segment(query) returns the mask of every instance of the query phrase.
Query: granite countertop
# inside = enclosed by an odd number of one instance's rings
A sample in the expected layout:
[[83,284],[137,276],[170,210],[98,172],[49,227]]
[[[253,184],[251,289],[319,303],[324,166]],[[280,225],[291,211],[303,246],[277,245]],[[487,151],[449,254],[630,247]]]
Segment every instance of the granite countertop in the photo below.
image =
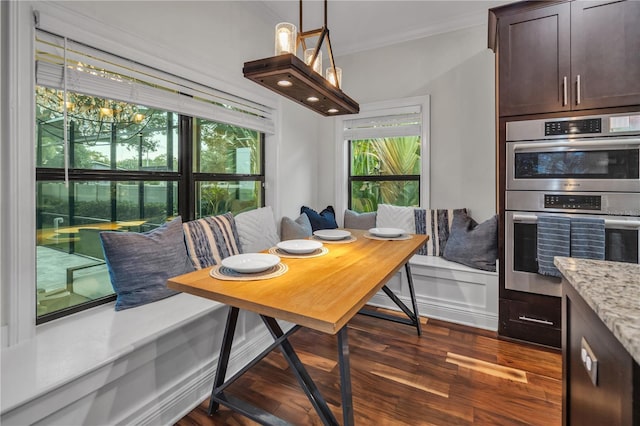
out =
[[636,264],[562,257],[556,257],[554,263],[566,279],[576,290],[625,348],[638,364],[640,364],[640,265]]

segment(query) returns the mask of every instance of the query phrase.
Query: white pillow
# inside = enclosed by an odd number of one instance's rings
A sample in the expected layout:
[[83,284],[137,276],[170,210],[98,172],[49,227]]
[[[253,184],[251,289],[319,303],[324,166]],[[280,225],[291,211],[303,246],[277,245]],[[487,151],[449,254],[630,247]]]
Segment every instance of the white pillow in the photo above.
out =
[[415,207],[405,207],[382,204],[378,204],[376,219],[376,227],[395,228],[400,228],[411,234],[415,234],[416,232],[414,213]]
[[269,205],[265,207],[256,209],[240,213],[234,217],[243,253],[256,253],[270,248],[276,245],[279,241],[279,237],[272,209]]

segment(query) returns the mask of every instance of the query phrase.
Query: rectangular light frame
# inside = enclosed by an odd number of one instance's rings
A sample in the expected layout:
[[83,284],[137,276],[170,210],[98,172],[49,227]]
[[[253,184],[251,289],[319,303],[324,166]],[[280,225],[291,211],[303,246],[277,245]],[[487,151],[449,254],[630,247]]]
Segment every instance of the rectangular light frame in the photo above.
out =
[[[283,96],[308,108],[324,116],[333,116],[359,113],[359,104],[316,72],[295,55],[291,54],[285,54],[244,63],[243,72],[245,77]],[[293,84],[288,87],[280,86],[278,82],[286,80]],[[309,101],[313,97],[317,98],[317,101]],[[328,112],[332,109],[338,110],[335,112]]]

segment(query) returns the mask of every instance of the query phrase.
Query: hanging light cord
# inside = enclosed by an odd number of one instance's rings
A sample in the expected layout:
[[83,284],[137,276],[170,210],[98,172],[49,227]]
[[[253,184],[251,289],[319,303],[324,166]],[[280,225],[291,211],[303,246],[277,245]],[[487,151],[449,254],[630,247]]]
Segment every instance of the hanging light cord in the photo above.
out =
[[68,133],[68,129],[67,92],[67,38],[64,36],[63,81],[63,141],[64,163],[64,169],[65,187],[68,188],[69,186],[69,158]]

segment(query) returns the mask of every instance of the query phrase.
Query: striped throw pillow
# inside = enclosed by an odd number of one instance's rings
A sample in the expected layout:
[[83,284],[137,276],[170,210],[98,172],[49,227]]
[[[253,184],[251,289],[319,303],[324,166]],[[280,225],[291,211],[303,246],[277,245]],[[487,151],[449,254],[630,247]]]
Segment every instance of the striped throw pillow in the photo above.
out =
[[231,212],[221,215],[207,217],[184,223],[183,227],[188,254],[195,268],[200,269],[211,266],[220,264],[222,259],[242,252],[236,225],[233,215]]
[[447,241],[449,237],[451,226],[453,222],[454,212],[467,212],[466,208],[461,209],[415,209],[414,214],[416,233],[429,235],[429,239],[425,244],[417,253],[421,255],[443,256]]

